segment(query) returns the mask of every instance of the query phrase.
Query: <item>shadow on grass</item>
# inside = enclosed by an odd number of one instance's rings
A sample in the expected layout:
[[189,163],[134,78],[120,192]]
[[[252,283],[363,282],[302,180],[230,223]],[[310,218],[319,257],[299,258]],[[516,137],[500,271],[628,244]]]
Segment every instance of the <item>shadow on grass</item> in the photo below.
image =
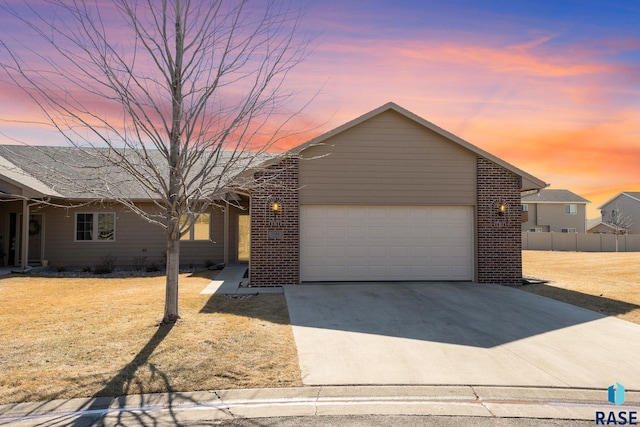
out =
[[[144,390],[144,384],[134,382],[137,370],[148,364],[149,358],[173,329],[174,324],[160,324],[156,332],[147,343],[130,362],[99,391],[95,394],[94,398],[74,412],[83,414],[68,425],[78,427],[92,425],[102,425],[105,416],[109,416],[109,424],[124,425],[131,421],[132,416],[135,420],[135,425],[153,425],[157,424],[153,413],[144,409],[148,407],[157,406],[159,402],[154,402],[151,396],[141,394],[133,396],[128,396],[132,386],[137,385],[140,390]],[[173,411],[173,400],[179,397],[184,401],[183,397],[173,391],[168,376],[153,365],[149,364],[153,376],[159,376],[162,380],[168,393],[166,399],[162,401],[162,406],[168,408],[175,425],[179,425]],[[135,407],[134,411],[126,409]],[[128,421],[124,420],[125,416]]]
[[[173,324],[161,324],[153,336],[128,364],[121,369],[100,391],[96,392],[93,398],[31,403],[19,403],[12,405],[5,405],[0,412],[0,421],[18,421],[28,418],[34,420],[41,418],[44,422],[36,425],[63,425],[75,427],[81,427],[105,424],[105,416],[109,425],[126,425],[133,424],[142,426],[158,424],[158,416],[162,415],[165,422],[167,411],[173,421],[171,425],[179,425],[175,415],[173,402],[179,400],[182,404],[195,402],[187,396],[173,391],[168,376],[148,361],[150,357],[173,329]],[[148,364],[153,376],[160,377],[168,393],[159,399],[153,395],[128,395],[134,384],[140,390],[144,390],[144,384],[135,381],[137,370]],[[159,405],[166,411],[155,411]]]
[[516,288],[528,292],[560,301],[597,312],[607,316],[614,316],[628,313],[635,310],[640,309],[640,305],[610,298],[602,296],[598,296],[567,289],[556,287],[542,283],[540,284],[528,284]]
[[289,314],[286,301],[283,294],[269,294],[247,295],[237,298],[233,298],[223,295],[214,294],[207,302],[199,312],[203,314],[229,314],[244,317],[258,318],[270,322],[280,324],[290,324]]

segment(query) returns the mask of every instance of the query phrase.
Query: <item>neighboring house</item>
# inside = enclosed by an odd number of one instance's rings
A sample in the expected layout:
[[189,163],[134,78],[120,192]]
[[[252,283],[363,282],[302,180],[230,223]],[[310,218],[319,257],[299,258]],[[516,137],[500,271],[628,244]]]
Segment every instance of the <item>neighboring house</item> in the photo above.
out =
[[640,192],[621,192],[598,207],[601,212],[601,217],[589,222],[588,233],[616,234],[615,222],[621,216],[628,218],[630,223],[620,234],[640,234]]
[[[616,227],[613,226],[602,221],[602,217],[598,217],[598,218],[587,220],[587,233],[598,234],[616,234]],[[619,234],[627,234],[622,232]]]
[[521,199],[522,219],[522,231],[542,232],[586,233],[586,205],[591,202],[566,189],[542,189],[541,191],[524,192]]
[[[225,209],[214,209],[198,220],[182,245],[181,262],[186,265],[248,260],[250,281],[255,286],[273,286],[311,282],[350,281],[476,281],[482,283],[521,284],[521,191],[544,189],[548,184],[398,106],[390,102],[270,161],[257,174],[266,184],[244,194],[226,194],[224,198],[236,197],[236,207],[227,204]],[[135,257],[161,258],[165,240],[162,231],[108,201],[77,208],[59,208],[36,205],[43,197],[64,204],[67,194],[56,194],[34,168],[18,164],[19,169],[3,167],[12,160],[0,157],[0,188],[5,202],[0,204],[0,235],[8,236],[2,243],[10,263],[17,263],[19,245],[27,233],[19,234],[22,213],[30,214],[29,259],[35,262],[46,259],[53,265],[94,265],[111,252],[121,264],[131,264]],[[140,206],[152,208],[153,204],[140,198]],[[8,201],[19,196],[29,201]]]

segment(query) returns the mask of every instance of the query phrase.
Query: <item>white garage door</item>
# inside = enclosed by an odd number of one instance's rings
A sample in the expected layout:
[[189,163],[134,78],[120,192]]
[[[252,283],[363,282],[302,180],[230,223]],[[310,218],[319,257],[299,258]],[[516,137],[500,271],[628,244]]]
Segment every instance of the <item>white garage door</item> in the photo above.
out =
[[397,280],[473,280],[473,208],[466,206],[445,207],[421,206],[360,206],[338,205],[301,205],[301,242],[301,281],[364,281]]

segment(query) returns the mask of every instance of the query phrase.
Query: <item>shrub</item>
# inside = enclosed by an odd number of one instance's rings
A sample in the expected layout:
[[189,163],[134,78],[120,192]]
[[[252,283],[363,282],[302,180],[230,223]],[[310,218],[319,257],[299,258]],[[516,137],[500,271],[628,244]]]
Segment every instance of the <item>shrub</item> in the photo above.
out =
[[152,262],[152,263],[146,266],[146,271],[149,272],[157,272],[161,270],[159,266],[155,263]]
[[143,271],[146,269],[147,265],[147,257],[145,256],[141,256],[137,257],[133,257],[133,261],[134,269],[138,271]]
[[99,274],[108,274],[114,271],[117,258],[109,254],[102,257],[101,259],[101,263],[97,265],[94,269],[94,273]]

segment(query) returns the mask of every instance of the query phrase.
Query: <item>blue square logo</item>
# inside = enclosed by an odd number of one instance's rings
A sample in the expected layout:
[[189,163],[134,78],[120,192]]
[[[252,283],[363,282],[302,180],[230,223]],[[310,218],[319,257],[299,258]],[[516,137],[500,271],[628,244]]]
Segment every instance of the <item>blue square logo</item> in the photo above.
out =
[[611,385],[608,389],[608,401],[613,404],[617,406],[621,405],[625,400],[625,389],[623,385],[617,382],[616,381],[615,385]]

